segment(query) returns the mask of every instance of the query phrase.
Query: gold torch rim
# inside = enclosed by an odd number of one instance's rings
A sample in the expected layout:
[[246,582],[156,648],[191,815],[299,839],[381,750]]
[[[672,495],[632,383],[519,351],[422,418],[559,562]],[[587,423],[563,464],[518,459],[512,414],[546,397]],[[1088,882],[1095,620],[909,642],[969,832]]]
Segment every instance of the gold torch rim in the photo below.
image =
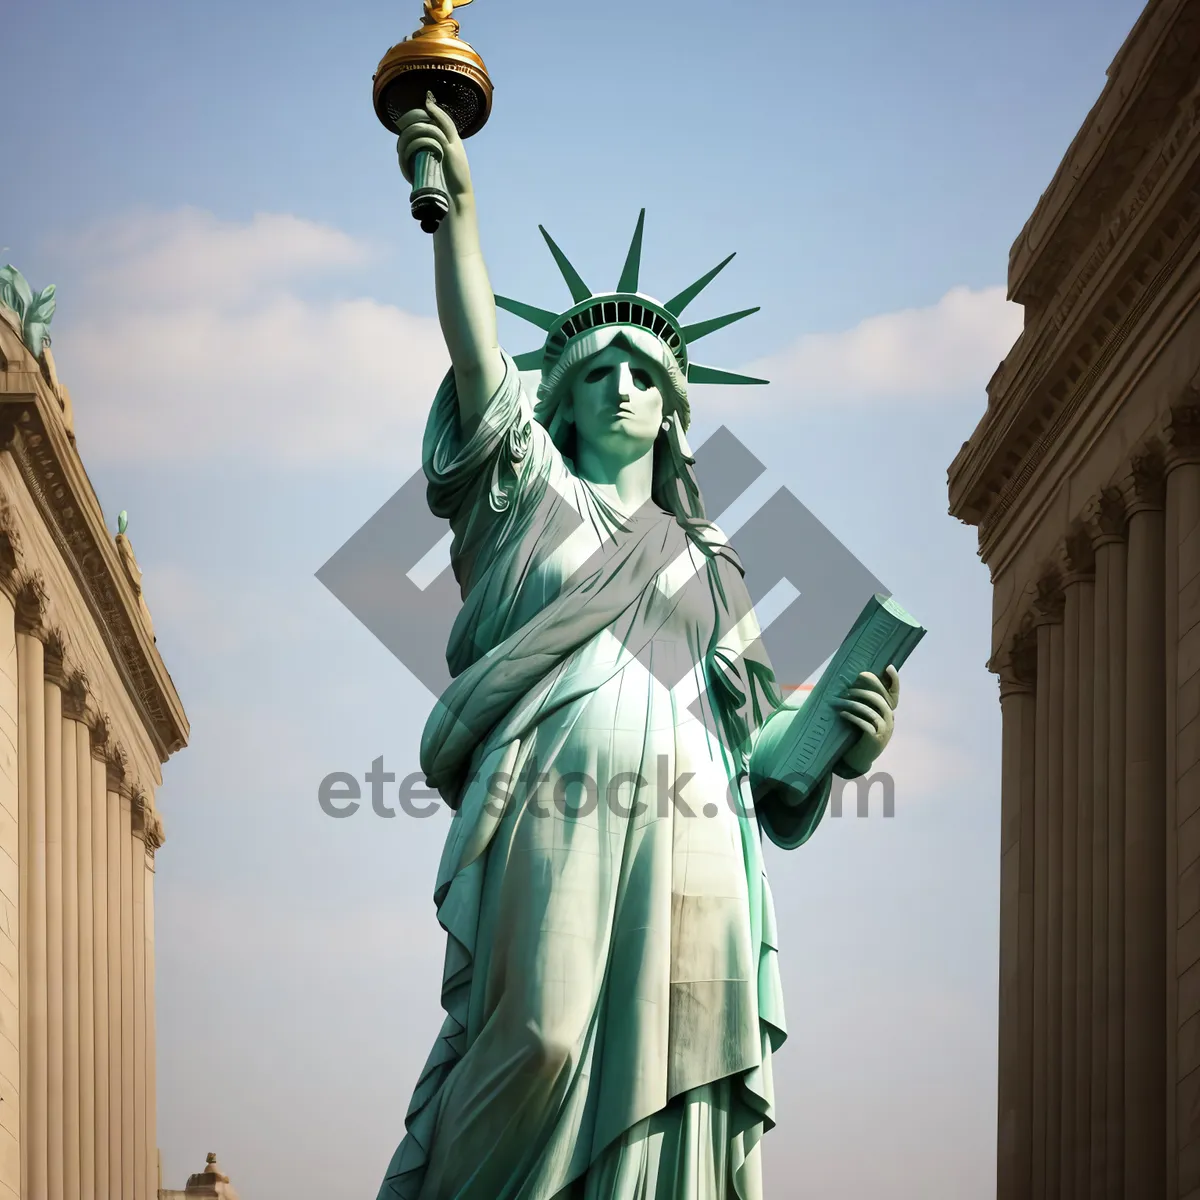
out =
[[373,104],[378,118],[388,131],[394,133],[395,127],[382,106],[382,97],[386,88],[399,76],[413,70],[434,68],[464,75],[479,86],[483,96],[482,117],[469,130],[460,130],[460,136],[466,138],[478,132],[486,123],[491,113],[493,86],[482,59],[471,46],[457,37],[449,38],[409,38],[391,47],[380,62],[373,79]]

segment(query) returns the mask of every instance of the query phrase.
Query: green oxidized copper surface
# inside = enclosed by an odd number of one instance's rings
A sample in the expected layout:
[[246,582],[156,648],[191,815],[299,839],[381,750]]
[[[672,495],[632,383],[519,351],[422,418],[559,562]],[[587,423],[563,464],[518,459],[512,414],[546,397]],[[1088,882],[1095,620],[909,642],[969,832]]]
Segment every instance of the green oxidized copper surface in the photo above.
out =
[[[563,312],[495,296],[485,269],[466,153],[451,117],[435,101],[404,119],[397,148],[402,167],[423,147],[444,162],[449,211],[432,239],[439,315],[452,366],[433,400],[422,445],[429,508],[452,527],[451,564],[463,601],[446,650],[451,679],[421,733],[421,769],[454,812],[437,872],[433,902],[447,941],[441,989],[443,1025],[414,1089],[400,1140],[378,1195],[387,1200],[763,1200],[761,1139],[777,1120],[771,1062],[786,1037],[773,903],[763,861],[763,836],[788,849],[803,845],[821,821],[831,789],[831,766],[809,787],[754,790],[749,764],[764,728],[772,735],[755,761],[757,778],[778,782],[803,705],[782,704],[735,549],[706,515],[687,438],[690,382],[765,382],[693,362],[694,343],[755,309],[685,324],[680,316],[728,262],[728,258],[664,303],[641,291],[642,213],[615,288],[595,292],[543,229],[572,301]],[[890,739],[899,680],[890,673],[860,677],[827,708],[860,734],[836,770],[859,774]],[[514,359],[498,347],[497,305],[531,322],[546,336],[540,349]],[[542,369],[535,402],[519,371]]]
[[34,292],[20,271],[10,264],[0,269],[0,302],[16,313],[20,321],[23,341],[35,358],[40,357],[43,347],[49,340],[48,329],[55,310],[55,285],[50,285],[38,292]]
[[543,226],[538,226],[576,303],[561,314],[496,294],[495,303],[548,333],[544,347],[514,357],[521,370],[547,369],[561,356],[571,341],[593,329],[622,324],[650,330],[668,348],[688,382],[736,384],[765,384],[766,380],[689,362],[688,347],[700,339],[759,311],[758,306],[687,325],[678,320],[683,311],[735,256],[730,256],[664,304],[638,290],[645,210],[640,212],[633,238],[616,288],[610,292],[593,292]]

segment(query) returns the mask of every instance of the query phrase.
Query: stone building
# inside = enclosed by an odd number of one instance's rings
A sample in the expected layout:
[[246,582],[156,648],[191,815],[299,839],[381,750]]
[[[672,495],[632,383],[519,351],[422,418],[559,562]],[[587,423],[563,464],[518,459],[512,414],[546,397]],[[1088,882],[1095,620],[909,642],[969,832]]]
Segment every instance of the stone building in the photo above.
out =
[[0,1198],[152,1200],[159,1188],[156,1131],[154,869],[164,830],[153,801],[164,761],[187,742],[188,726],[179,698],[156,646],[129,540],[110,533],[75,444],[69,394],[57,379],[53,356],[43,344],[50,297],[32,297],[19,274],[0,271]]
[[994,589],[991,669],[999,675],[1003,730],[998,1172],[999,1200],[1032,1197],[1200,1197],[1200,0],[1151,0],[1109,69],[1107,83],[1009,254],[1009,297],[1024,307],[1024,330],[989,384],[987,411],[948,471],[951,513],[976,527]]
[[203,1170],[189,1176],[185,1188],[181,1190],[159,1189],[158,1200],[238,1200],[238,1194],[231,1184],[228,1176],[223,1173],[217,1162],[215,1153],[209,1153]]

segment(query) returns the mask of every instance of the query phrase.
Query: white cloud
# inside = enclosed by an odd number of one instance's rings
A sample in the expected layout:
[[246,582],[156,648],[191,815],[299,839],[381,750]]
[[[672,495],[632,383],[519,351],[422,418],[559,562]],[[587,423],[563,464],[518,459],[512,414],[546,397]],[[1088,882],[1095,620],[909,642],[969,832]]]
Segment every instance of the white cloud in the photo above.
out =
[[[247,223],[228,222],[192,208],[169,213],[142,213],[99,225],[58,244],[84,271],[74,310],[80,314],[56,347],[62,375],[73,391],[82,450],[104,460],[253,458],[298,466],[329,457],[365,463],[409,463],[432,396],[448,362],[437,321],[367,298],[321,297],[327,275],[370,263],[370,248],[338,230],[288,214],[259,214]],[[788,348],[750,367],[776,385],[749,398],[745,389],[713,389],[715,406],[802,401],[927,401],[981,390],[1021,329],[1021,309],[1005,300],[1003,289],[955,287],[934,306],[872,316],[846,331],[804,335]]]
[[343,232],[290,214],[257,214],[247,223],[224,221],[205,211],[185,208],[171,212],[142,211],[95,223],[82,233],[61,237],[50,244],[55,253],[86,266],[84,299],[94,303],[110,299],[139,308],[208,299],[226,306],[251,297],[263,289],[325,269],[362,265],[369,257],[368,247]]
[[[767,405],[785,393],[804,402],[904,400],[925,401],[982,392],[990,377],[1021,331],[1024,312],[1020,306],[1007,302],[1002,286],[973,290],[961,285],[950,290],[933,306],[870,316],[850,330],[803,335],[787,349],[751,365],[748,372],[769,378],[774,386],[762,394]],[[738,402],[744,404],[745,398],[739,388]]]
[[408,460],[448,361],[437,322],[367,298],[309,299],[300,288],[327,273],[366,262],[368,249],[339,231],[287,215],[259,215],[247,224],[226,223],[190,209],[176,213],[142,215],[95,229],[79,240],[86,275],[78,299],[81,313],[57,347],[63,379],[72,390],[81,449],[86,457],[112,461],[185,460],[243,457],[294,464],[333,459],[388,463]]

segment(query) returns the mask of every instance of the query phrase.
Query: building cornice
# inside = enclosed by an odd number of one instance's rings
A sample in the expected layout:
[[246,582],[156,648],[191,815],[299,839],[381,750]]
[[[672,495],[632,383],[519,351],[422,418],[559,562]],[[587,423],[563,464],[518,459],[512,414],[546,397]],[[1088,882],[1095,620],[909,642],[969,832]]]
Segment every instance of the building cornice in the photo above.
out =
[[1156,141],[1196,76],[1196,65],[1200,50],[1200,0],[1150,0],[1107,71],[1107,82],[1063,158],[1051,182],[1011,248],[1009,264],[1009,298],[1036,311],[1047,302],[1109,218],[1132,165],[1139,161],[1149,141]]
[[62,402],[43,371],[6,322],[0,320],[0,448],[10,451],[24,482],[90,610],[105,644],[162,762],[186,744],[189,730],[182,703],[160,654],[74,443],[66,422]]
[[[1133,179],[1109,221],[1064,280],[1053,302],[1038,316],[1026,315],[1026,329],[989,385],[989,409],[949,469],[950,513],[980,528],[980,555],[992,565],[1000,530],[1045,461],[1084,415],[1095,418],[1094,396],[1132,352],[1153,357],[1155,340],[1133,335],[1152,322],[1172,296],[1172,284],[1200,250],[1200,82],[1193,76],[1191,89],[1165,128],[1143,131],[1149,139],[1142,148],[1140,164],[1125,164]],[[1198,301],[1195,295],[1175,298],[1178,320]],[[1113,407],[1121,397],[1110,396]]]

